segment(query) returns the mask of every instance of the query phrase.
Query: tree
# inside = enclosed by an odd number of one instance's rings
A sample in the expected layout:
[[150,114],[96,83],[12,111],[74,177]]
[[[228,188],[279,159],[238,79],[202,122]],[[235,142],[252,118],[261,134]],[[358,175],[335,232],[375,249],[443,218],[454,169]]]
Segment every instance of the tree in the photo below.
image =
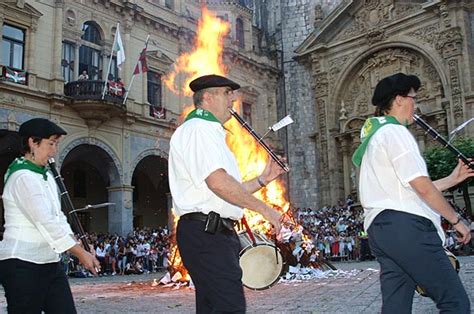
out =
[[[440,147],[434,147],[426,150],[423,154],[427,164],[430,176],[433,181],[445,177],[451,173],[457,163],[456,157],[448,148]],[[474,157],[474,138],[459,138],[452,143],[454,147],[455,147],[468,158]],[[469,179],[450,189],[450,191],[457,189],[462,190],[467,212],[474,218],[474,216],[471,210],[471,204],[468,191],[468,186],[474,186],[474,179]]]

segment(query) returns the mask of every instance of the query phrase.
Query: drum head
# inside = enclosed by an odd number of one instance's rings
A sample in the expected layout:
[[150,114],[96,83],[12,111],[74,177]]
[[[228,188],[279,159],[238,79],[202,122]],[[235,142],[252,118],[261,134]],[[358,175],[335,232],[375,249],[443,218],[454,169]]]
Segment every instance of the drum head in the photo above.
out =
[[272,285],[279,279],[283,266],[283,262],[282,257],[279,251],[275,251],[275,247],[268,245],[258,245],[254,247],[249,246],[241,252],[240,263],[243,273],[242,281],[244,286],[251,289],[258,290],[269,288]]

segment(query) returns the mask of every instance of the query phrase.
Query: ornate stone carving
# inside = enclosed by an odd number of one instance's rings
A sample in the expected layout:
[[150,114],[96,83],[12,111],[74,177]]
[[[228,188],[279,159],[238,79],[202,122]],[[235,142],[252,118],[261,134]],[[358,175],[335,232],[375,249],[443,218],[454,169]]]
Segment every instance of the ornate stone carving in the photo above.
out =
[[0,94],[0,103],[11,104],[13,104],[21,106],[25,104],[25,100],[24,97],[9,94],[1,93]]
[[441,32],[438,39],[435,44],[435,48],[442,54],[444,58],[448,58],[454,56],[462,54],[462,44],[463,38],[461,30],[459,27],[454,27]]
[[431,45],[438,41],[439,37],[439,28],[440,28],[438,23],[436,23],[418,29],[412,32],[408,33],[408,36],[416,38],[417,40],[425,42]]
[[[361,8],[354,14],[354,18],[345,29],[342,33],[337,36],[335,40],[343,40],[355,37],[356,36],[372,32],[375,26],[382,29],[384,25],[394,20],[402,18],[415,12],[421,8],[420,4],[403,3],[392,0],[366,0]],[[371,35],[367,34],[369,42],[372,42],[383,39],[383,34],[381,31],[377,31]]]

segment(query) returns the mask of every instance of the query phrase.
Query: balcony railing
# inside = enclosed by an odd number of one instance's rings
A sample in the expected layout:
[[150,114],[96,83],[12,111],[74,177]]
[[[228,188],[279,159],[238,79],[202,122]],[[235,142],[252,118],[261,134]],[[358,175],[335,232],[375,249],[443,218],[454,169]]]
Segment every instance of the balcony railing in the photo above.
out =
[[[75,100],[101,100],[103,92],[104,86],[104,81],[96,80],[82,80],[80,81],[75,81],[69,82],[65,84],[64,91],[65,95],[70,97]],[[115,94],[111,92],[117,91],[110,89],[108,83],[106,87],[107,89],[103,100],[109,101],[122,104],[123,100],[123,92],[119,92]]]

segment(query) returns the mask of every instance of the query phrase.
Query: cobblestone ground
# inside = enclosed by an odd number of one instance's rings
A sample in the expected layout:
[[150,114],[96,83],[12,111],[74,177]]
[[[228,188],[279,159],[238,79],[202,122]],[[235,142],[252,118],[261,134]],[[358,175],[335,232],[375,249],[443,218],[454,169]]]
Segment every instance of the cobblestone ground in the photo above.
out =
[[[379,313],[381,305],[381,295],[378,277],[379,265],[375,262],[351,262],[346,263],[335,263],[336,268],[347,271],[357,269],[357,274],[348,278],[337,278],[313,279],[308,281],[288,283],[279,283],[266,290],[260,291],[253,291],[246,289],[247,307],[249,313]],[[188,288],[173,289],[160,286],[153,286],[154,279],[160,280],[162,274],[154,274],[145,275],[104,277],[70,280],[77,308],[79,313],[191,313],[195,312],[194,301],[194,291]],[[458,257],[461,264],[460,275],[473,304],[474,299],[474,256]],[[416,295],[413,304],[413,313],[434,313],[438,312],[433,302],[429,299]],[[2,291],[0,295],[0,312],[6,312],[6,304]]]

